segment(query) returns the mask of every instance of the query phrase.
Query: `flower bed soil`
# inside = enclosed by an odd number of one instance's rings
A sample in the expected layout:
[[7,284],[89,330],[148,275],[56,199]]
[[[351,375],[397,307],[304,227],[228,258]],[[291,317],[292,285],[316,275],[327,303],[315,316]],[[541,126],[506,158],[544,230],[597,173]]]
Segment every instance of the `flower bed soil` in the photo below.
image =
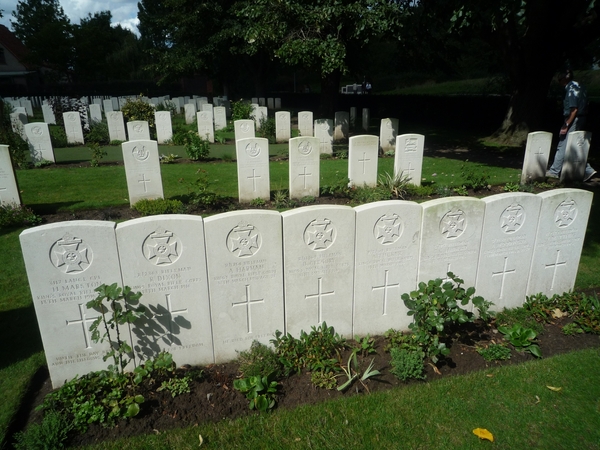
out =
[[[86,433],[73,436],[69,443],[71,447],[142,434],[159,433],[168,429],[191,426],[202,423],[233,419],[258,412],[249,410],[247,398],[233,388],[233,380],[240,376],[236,362],[226,364],[219,364],[202,367],[203,375],[201,379],[191,383],[191,393],[173,397],[168,391],[156,392],[162,381],[158,379],[142,384],[142,393],[145,398],[140,414],[134,418],[122,421],[114,428],[105,428],[99,425],[91,425]],[[380,371],[382,375],[366,380],[364,387],[358,380],[344,393],[315,387],[310,380],[310,373],[304,372],[280,380],[276,406],[272,413],[277,414],[277,410],[292,409],[300,405],[317,403],[340,397],[358,395],[368,395],[373,392],[433,381],[446,377],[460,375],[493,367],[518,364],[535,359],[529,352],[518,352],[511,348],[511,359],[499,362],[486,362],[476,351],[476,345],[483,346],[493,342],[502,342],[502,336],[492,327],[487,329],[480,323],[463,326],[450,343],[450,355],[435,366],[426,363],[426,381],[401,382],[390,373],[390,357],[383,349],[386,343],[382,336],[375,337],[375,346],[377,353],[359,358],[359,366],[364,369],[374,358],[374,368]],[[538,341],[544,358],[571,351],[600,346],[600,336],[585,334],[568,337],[561,332],[563,326],[571,321],[567,317],[546,325]],[[41,419],[41,412],[34,410],[52,389],[46,370],[33,386],[12,431],[16,432],[31,423]],[[181,367],[181,372],[190,369]],[[350,354],[347,350],[344,359]]]

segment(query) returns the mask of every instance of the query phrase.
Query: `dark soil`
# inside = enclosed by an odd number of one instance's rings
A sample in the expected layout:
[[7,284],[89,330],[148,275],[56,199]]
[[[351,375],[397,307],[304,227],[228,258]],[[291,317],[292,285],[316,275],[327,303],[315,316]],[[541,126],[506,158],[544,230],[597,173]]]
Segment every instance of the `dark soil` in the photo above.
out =
[[[122,421],[114,428],[107,428],[97,425],[91,425],[86,433],[73,436],[68,445],[76,446],[143,434],[158,433],[165,430],[230,419],[258,413],[250,410],[245,396],[233,388],[233,380],[240,376],[236,362],[202,367],[203,377],[191,384],[191,393],[173,397],[168,391],[157,392],[162,380],[144,384],[141,391],[145,398],[140,414],[132,419]],[[503,341],[494,327],[486,328],[480,322],[462,328],[449,343],[451,354],[436,365],[426,364],[426,381],[401,382],[390,373],[390,356],[383,349],[387,341],[382,336],[375,337],[377,353],[359,358],[359,366],[365,369],[373,358],[375,367],[382,375],[366,380],[364,385],[357,381],[344,392],[314,387],[310,380],[310,373],[295,374],[280,380],[275,410],[292,409],[300,405],[317,403],[336,398],[358,395],[368,395],[373,392],[433,381],[446,377],[455,376],[494,367],[518,364],[535,359],[529,352],[518,352],[511,348],[511,359],[499,362],[486,362],[476,351],[476,346],[485,346],[490,343]],[[600,346],[600,336],[585,334],[574,336],[565,336],[561,328],[571,320],[565,317],[547,325],[538,340],[544,358],[572,351]],[[51,390],[51,384],[46,372],[39,377],[37,385],[33,387],[29,400],[23,407],[20,426],[40,420],[42,414],[34,409]],[[180,371],[190,370],[181,367]]]

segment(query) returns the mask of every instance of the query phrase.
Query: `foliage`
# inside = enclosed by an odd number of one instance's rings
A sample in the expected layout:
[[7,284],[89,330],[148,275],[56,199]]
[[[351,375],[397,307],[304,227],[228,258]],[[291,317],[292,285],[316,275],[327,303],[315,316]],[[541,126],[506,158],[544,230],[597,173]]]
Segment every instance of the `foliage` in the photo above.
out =
[[467,187],[464,185],[453,188],[452,190],[455,195],[462,196],[468,196],[469,194]]
[[263,198],[258,197],[253,199],[250,202],[250,206],[255,207],[259,207],[257,208],[264,207],[266,203],[266,202]]
[[174,163],[178,158],[179,160],[179,156],[172,153],[168,154],[169,155],[160,154],[159,159],[160,163],[163,164],[170,164]]
[[346,176],[341,176],[336,170],[336,177],[335,181],[331,184],[327,185],[323,185],[320,189],[321,195],[330,196],[339,198],[342,197],[350,197],[350,189],[348,186],[349,180]]
[[273,203],[276,209],[284,209],[293,207],[294,201],[289,198],[289,192],[286,190],[276,190],[273,195]]
[[169,100],[164,100],[163,102],[159,103],[156,107],[156,111],[170,111],[173,115],[177,114],[177,109],[178,109],[176,105],[173,101]]
[[167,380],[163,381],[161,385],[157,390],[158,391],[168,390],[171,394],[174,399],[176,396],[192,392],[189,384],[191,380],[189,377],[185,376],[181,378],[172,377]]
[[49,126],[49,132],[53,148],[63,148],[69,145],[64,127],[60,126]]
[[256,132],[256,136],[268,139],[270,143],[275,143],[276,135],[276,125],[274,117],[268,118],[264,117],[260,119],[260,125]]
[[390,198],[399,199],[405,199],[408,191],[407,189],[411,178],[408,176],[402,173],[395,175],[390,174],[389,172],[386,172],[380,176],[378,180],[378,185],[390,192]]
[[390,192],[380,186],[370,187],[365,185],[361,187],[359,186],[350,189],[349,191],[352,202],[357,204],[361,204],[385,200],[390,200]]
[[515,324],[510,328],[502,326],[498,327],[498,329],[505,337],[517,350],[528,351],[536,357],[541,358],[541,351],[538,345],[532,342],[537,338],[537,333],[533,330],[529,328],[526,328],[519,324]]
[[60,449],[65,448],[65,443],[69,434],[73,428],[73,424],[62,414],[54,411],[49,411],[44,416],[40,424],[36,423],[29,426],[26,431],[19,432],[14,436],[15,440],[14,445],[14,450],[37,450]]
[[43,158],[38,160],[33,163],[33,167],[39,169],[50,166],[54,164],[52,161]]
[[503,189],[506,192],[519,192],[522,190],[522,186],[518,183],[506,183]]
[[510,359],[511,354],[509,348],[502,344],[497,344],[493,343],[486,347],[477,347],[476,351],[487,361],[498,361]]
[[278,383],[272,379],[272,373],[264,376],[251,376],[247,378],[234,380],[233,386],[237,390],[245,394],[247,399],[250,400],[249,407],[251,409],[255,409],[259,411],[266,411],[274,407],[275,403],[275,395],[277,391],[277,387]]
[[526,298],[526,302],[523,305],[523,309],[537,321],[550,322],[559,314],[565,313],[571,316],[575,324],[587,333],[600,334],[600,302],[596,296],[589,296],[583,293],[565,293],[561,295],[555,295],[550,298],[542,294],[533,295]]
[[[87,106],[79,99],[67,97],[63,96],[64,97],[53,97],[49,100],[49,104],[53,111],[56,121],[56,125],[64,130],[64,122],[63,113],[68,112],[79,112],[80,121],[84,134],[89,131],[89,124],[86,119],[87,115]],[[65,134],[65,142],[67,142],[66,133]]]
[[182,202],[176,199],[168,199],[158,198],[156,199],[144,199],[140,200],[131,206],[131,208],[139,212],[142,216],[146,216],[164,214],[180,214],[185,213],[186,209]]
[[498,326],[511,326],[517,323],[519,323],[529,328],[531,328],[538,333],[543,332],[543,325],[534,318],[529,311],[522,307],[506,309],[505,307],[501,312],[496,312],[495,325]]
[[575,323],[571,322],[571,323],[565,325],[562,329],[562,333],[568,336],[575,336],[579,334],[581,334],[585,332],[580,326]]
[[11,104],[0,99],[0,141],[4,145],[8,145],[11,158],[14,166],[21,168],[27,168],[28,166],[27,158],[29,151],[28,144],[18,134],[13,131],[10,115],[13,111],[13,108]]
[[375,341],[368,333],[367,336],[361,337],[355,335],[356,347],[359,352],[362,356],[366,356],[369,354],[376,353],[375,346]]
[[132,121],[144,121],[148,122],[151,135],[155,134],[156,125],[155,122],[155,109],[153,105],[145,101],[141,95],[135,99],[128,98],[121,110],[126,123]]
[[126,286],[122,288],[114,283],[110,286],[103,284],[93,290],[99,294],[95,299],[87,302],[86,307],[100,312],[100,316],[95,319],[90,326],[91,338],[94,343],[109,341],[110,349],[103,358],[104,362],[111,357],[114,363],[108,366],[109,371],[122,374],[125,368],[131,359],[128,355],[133,351],[121,335],[127,333],[121,329],[127,324],[131,324],[141,317],[145,311],[145,307],[138,304],[142,294],[132,292],[130,287]]
[[110,144],[110,139],[108,127],[107,123],[103,121],[100,122],[96,121],[92,121],[89,126],[89,131],[85,134],[84,139],[86,143],[94,143],[104,145]]
[[401,296],[408,311],[408,315],[413,317],[413,321],[409,326],[413,333],[415,340],[425,353],[435,363],[440,355],[445,356],[449,354],[449,350],[439,338],[444,337],[448,325],[456,325],[474,321],[475,317],[473,313],[462,309],[459,305],[465,306],[471,303],[478,312],[481,319],[485,321],[492,317],[488,308],[493,304],[479,296],[474,296],[475,288],[469,287],[466,291],[462,286],[463,280],[455,276],[452,272],[447,272],[448,282],[440,279],[430,280],[427,284],[423,282],[419,283],[418,290]]
[[325,389],[332,390],[337,387],[337,376],[332,372],[317,371],[313,371],[311,374],[311,382],[314,386]]
[[232,121],[241,120],[250,120],[253,109],[251,103],[241,99],[236,102],[231,102],[231,115]]
[[139,384],[146,378],[156,375],[162,377],[167,377],[172,378],[175,373],[175,364],[171,353],[162,351],[155,358],[146,360],[143,364],[138,365],[134,370],[133,375],[134,376],[133,381],[135,384]]
[[413,334],[406,334],[401,331],[393,329],[388,329],[384,334],[385,339],[387,340],[387,344],[384,347],[384,351],[389,352],[393,348],[400,348],[415,351],[420,350],[420,346],[416,343],[415,338]]
[[4,203],[0,205],[0,228],[5,228],[29,226],[34,226],[42,223],[42,218],[36,214],[29,208],[23,205]]
[[140,404],[144,402],[144,397],[133,390],[131,380],[131,374],[119,373],[112,371],[101,371],[90,373],[84,376],[68,381],[60,388],[48,394],[39,408],[48,411],[54,411],[66,415],[72,421],[74,428],[82,432],[86,431],[89,424],[96,423],[105,426],[114,426],[118,420],[136,416],[140,410]]
[[348,359],[346,366],[342,365],[340,367],[348,379],[348,380],[337,388],[338,391],[343,391],[349,387],[357,378],[368,392],[367,386],[363,382],[372,377],[380,374],[379,370],[373,370],[374,358],[364,372],[360,370],[357,359],[357,355],[358,349],[354,349]]
[[202,160],[208,158],[210,150],[210,142],[206,139],[199,136],[197,132],[193,131],[189,131],[184,138],[184,144],[185,150],[187,154],[190,159],[195,161]]
[[392,368],[390,372],[402,381],[406,381],[410,379],[425,379],[426,377],[424,373],[424,353],[420,350],[411,350],[403,348],[393,347],[390,352],[391,358],[390,365],[391,363]]
[[465,187],[473,189],[474,191],[478,191],[484,189],[489,189],[490,185],[490,182],[488,173],[480,167],[475,168],[471,165],[463,165],[461,171],[461,175],[465,181]]
[[101,159],[107,155],[107,151],[96,142],[89,142],[87,145],[91,152],[90,166],[94,167],[98,167]]
[[257,376],[263,376],[271,373],[276,380],[282,375],[282,366],[275,351],[266,345],[254,339],[249,350],[240,352],[238,356],[239,369],[244,377]]
[[294,338],[290,333],[284,335],[278,330],[275,332],[275,339],[271,339],[280,362],[283,366],[286,377],[293,372],[299,373],[304,367],[311,371],[321,371],[328,372],[337,370],[337,364],[336,353],[346,347],[346,341],[334,331],[333,327],[328,327],[325,321],[317,327],[313,326],[310,333],[301,331],[299,339]]
[[188,202],[196,207],[204,209],[222,209],[228,204],[229,200],[225,197],[211,190],[207,171],[203,169],[198,169],[196,173],[198,176],[193,183],[188,184]]

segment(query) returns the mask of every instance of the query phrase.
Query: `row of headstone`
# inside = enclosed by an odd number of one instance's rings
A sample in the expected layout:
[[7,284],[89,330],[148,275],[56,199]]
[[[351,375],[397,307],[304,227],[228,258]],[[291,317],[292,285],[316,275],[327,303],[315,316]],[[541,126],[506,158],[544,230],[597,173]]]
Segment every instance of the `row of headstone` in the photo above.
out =
[[282,108],[281,103],[281,98],[272,98],[256,97],[251,98],[251,103],[257,105],[261,107],[266,107],[271,110],[279,110]]
[[145,317],[130,330],[136,364],[167,350],[172,353],[178,364],[208,364],[233,359],[255,339],[267,345],[276,330],[295,335],[325,321],[343,336],[381,334],[390,328],[406,330],[411,321],[400,295],[415,290],[419,282],[446,277],[449,271],[463,279],[465,287],[475,286],[477,294],[494,303],[494,310],[522,305],[526,297],[541,292],[549,296],[573,289],[593,195],[585,190],[559,189],[540,194],[506,193],[482,199],[453,197],[419,203],[404,201],[375,202],[355,208],[333,205],[311,206],[284,212],[253,210],[224,213],[204,219],[198,216],[178,215],[155,216],[118,223],[99,221],[72,221],[39,226],[22,232],[20,238],[25,264],[53,386],[58,387],[73,376],[106,367],[102,357],[108,346],[92,342],[88,326],[99,314],[85,305],[96,296],[94,289],[102,283],[122,283],[143,294],[140,302],[148,308]]

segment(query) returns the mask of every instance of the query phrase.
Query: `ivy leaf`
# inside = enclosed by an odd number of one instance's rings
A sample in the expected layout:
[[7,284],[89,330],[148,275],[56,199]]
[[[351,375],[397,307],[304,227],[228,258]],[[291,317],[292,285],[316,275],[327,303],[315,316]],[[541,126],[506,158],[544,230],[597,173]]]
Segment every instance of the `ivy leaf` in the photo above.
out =
[[473,433],[481,439],[485,439],[490,441],[493,442],[494,438],[491,432],[490,432],[486,429],[481,428],[477,428],[473,430]]

